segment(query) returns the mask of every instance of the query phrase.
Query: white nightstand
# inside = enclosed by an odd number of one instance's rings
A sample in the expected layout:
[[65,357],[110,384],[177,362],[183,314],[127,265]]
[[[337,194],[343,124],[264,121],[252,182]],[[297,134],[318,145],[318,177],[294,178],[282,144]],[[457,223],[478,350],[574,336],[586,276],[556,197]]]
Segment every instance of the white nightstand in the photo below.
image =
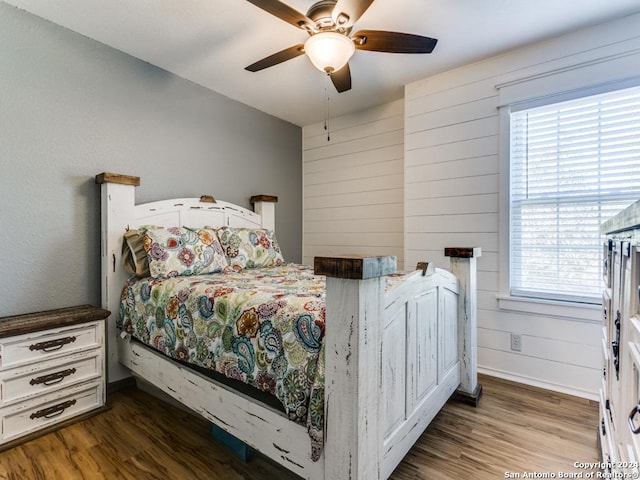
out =
[[104,320],[110,315],[109,311],[87,305],[0,318],[0,451],[93,414],[104,408],[106,398],[105,371],[105,336]]

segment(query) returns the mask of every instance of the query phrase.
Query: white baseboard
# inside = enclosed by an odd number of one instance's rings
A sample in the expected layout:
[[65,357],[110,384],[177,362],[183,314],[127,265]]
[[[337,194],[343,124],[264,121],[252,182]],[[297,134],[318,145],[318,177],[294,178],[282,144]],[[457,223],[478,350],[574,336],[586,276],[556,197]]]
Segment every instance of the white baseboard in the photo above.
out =
[[542,381],[538,379],[506,372],[500,370],[483,367],[478,367],[478,372],[484,374],[540,388],[578,397],[596,401],[600,400],[598,392],[588,391],[569,387],[562,385]]

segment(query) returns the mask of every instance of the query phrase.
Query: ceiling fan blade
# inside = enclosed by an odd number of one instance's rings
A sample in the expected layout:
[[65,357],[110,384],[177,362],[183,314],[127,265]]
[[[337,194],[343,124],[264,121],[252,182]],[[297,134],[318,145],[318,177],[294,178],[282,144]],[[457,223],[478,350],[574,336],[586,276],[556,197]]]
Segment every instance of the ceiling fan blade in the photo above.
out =
[[373,2],[375,0],[338,0],[336,5],[332,13],[333,20],[338,27],[347,27],[351,26],[360,18]]
[[330,74],[330,77],[336,89],[340,94],[351,89],[351,77],[349,64],[347,63],[344,67],[337,71]]
[[256,72],[281,63],[294,58],[300,55],[304,54],[304,44],[299,44],[278,52],[262,59],[246,67],[245,70]]
[[437,39],[412,34],[373,30],[362,30],[357,32],[352,36],[356,49],[392,53],[431,53],[436,45]]
[[246,0],[249,2],[269,13],[292,25],[309,31],[313,26],[313,22],[305,15],[284,3],[277,0]]

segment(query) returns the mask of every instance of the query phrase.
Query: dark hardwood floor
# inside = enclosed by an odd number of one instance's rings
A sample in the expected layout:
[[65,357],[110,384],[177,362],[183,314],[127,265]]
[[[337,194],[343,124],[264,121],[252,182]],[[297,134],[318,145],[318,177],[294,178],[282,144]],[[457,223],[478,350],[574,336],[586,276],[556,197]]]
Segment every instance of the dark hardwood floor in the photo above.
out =
[[[259,454],[245,464],[211,439],[209,425],[204,421],[136,389],[115,392],[109,399],[110,409],[93,417],[0,453],[0,479],[79,479],[184,480],[209,479],[240,480],[245,479],[284,480],[298,478]],[[509,478],[507,474],[587,472],[574,466],[574,462],[596,462],[598,458],[596,435],[598,411],[597,403],[485,376],[480,379],[485,392],[477,408],[451,401],[446,405],[392,475],[394,480],[416,480],[463,479],[486,480]]]

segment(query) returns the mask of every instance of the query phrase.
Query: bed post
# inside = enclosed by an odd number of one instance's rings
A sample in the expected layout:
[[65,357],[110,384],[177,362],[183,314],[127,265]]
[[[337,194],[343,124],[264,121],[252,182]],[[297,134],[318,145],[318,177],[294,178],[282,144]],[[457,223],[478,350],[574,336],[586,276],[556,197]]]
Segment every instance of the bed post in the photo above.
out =
[[450,257],[450,270],[458,278],[460,289],[458,300],[458,348],[461,370],[461,383],[454,396],[456,399],[474,406],[478,405],[482,392],[482,386],[478,383],[477,374],[477,270],[476,259],[481,256],[481,248],[462,248],[452,247],[445,249],[445,256]]
[[132,222],[133,218],[135,201],[135,187],[140,185],[140,177],[109,173],[102,173],[95,176],[95,183],[101,185],[101,264],[102,308],[112,311],[107,323],[107,382],[112,383],[129,376],[129,371],[119,364],[116,342],[116,318],[119,313],[119,304],[121,291],[127,279],[126,273],[121,266],[121,253],[123,233]]
[[316,275],[326,275],[326,329],[323,343],[325,351],[325,440],[324,453],[325,479],[375,480],[382,477],[383,432],[383,406],[380,400],[382,389],[382,361],[381,348],[384,325],[384,300],[385,280],[383,276],[396,271],[396,257],[390,256],[374,257],[316,257],[313,262]]
[[262,220],[262,227],[274,231],[275,229],[275,205],[278,201],[278,197],[269,195],[256,195],[251,197],[250,202],[253,204],[254,212],[261,216]]

